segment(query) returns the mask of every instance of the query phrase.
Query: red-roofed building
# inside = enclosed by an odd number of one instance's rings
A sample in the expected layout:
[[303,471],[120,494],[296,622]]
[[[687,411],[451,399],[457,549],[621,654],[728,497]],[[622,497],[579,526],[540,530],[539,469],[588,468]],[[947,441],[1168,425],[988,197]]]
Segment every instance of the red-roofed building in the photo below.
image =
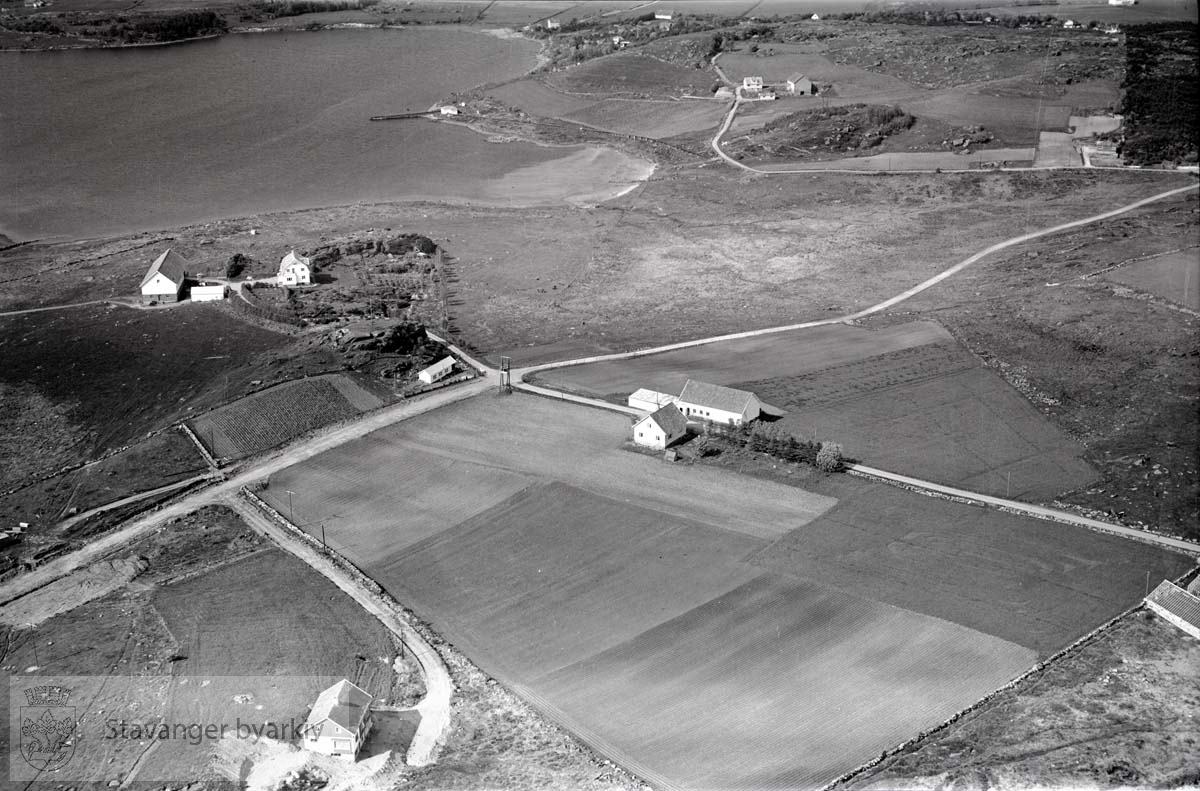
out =
[[343,679],[319,695],[306,721],[303,745],[305,749],[354,761],[373,724],[370,708],[373,699],[371,695],[347,680]]

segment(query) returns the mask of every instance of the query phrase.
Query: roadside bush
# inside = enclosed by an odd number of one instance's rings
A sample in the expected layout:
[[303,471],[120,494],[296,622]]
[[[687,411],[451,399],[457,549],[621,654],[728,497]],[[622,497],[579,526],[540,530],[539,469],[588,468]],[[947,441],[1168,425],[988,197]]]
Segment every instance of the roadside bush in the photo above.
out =
[[59,34],[63,32],[62,28],[47,18],[40,16],[28,17],[30,18],[4,20],[0,23],[0,27],[16,32],[50,34]]
[[817,467],[823,471],[828,472],[835,472],[841,469],[842,465],[843,453],[842,447],[839,443],[829,442],[822,442],[815,460]]
[[227,278],[231,279],[235,278],[243,272],[252,261],[242,253],[236,253],[227,260],[225,272]]

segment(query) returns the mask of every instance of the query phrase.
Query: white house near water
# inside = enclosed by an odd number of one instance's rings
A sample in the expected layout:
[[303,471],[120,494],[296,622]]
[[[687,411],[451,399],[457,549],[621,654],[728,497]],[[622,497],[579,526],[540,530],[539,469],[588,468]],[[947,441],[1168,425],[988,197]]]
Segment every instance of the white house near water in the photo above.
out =
[[644,412],[654,412],[668,404],[674,404],[678,402],[678,397],[673,395],[642,388],[629,395],[627,399],[627,405]]
[[452,372],[456,363],[455,359],[451,356],[447,356],[418,373],[419,380],[427,384],[431,384],[444,378]]
[[370,708],[373,699],[371,695],[347,680],[343,679],[319,695],[305,723],[303,747],[309,750],[354,761],[373,724]]
[[157,257],[149,268],[140,285],[141,299],[143,303],[158,302],[179,302],[187,275],[186,269],[189,264],[177,253],[169,249]]
[[190,297],[193,302],[219,301],[225,299],[227,292],[227,286],[223,283],[211,283],[202,282],[192,286],[190,290]]
[[725,424],[731,423],[738,425],[757,419],[761,411],[761,403],[755,395],[750,392],[689,379],[679,397],[677,405],[684,415],[690,418]]
[[812,81],[802,74],[798,73],[789,77],[786,82],[786,88],[789,93],[795,95],[811,95],[815,93]]
[[293,249],[281,260],[278,273],[278,285],[283,286],[311,285],[311,259],[297,254]]
[[633,425],[633,439],[635,444],[659,450],[664,449],[687,434],[687,419],[674,404],[668,404],[642,418]]

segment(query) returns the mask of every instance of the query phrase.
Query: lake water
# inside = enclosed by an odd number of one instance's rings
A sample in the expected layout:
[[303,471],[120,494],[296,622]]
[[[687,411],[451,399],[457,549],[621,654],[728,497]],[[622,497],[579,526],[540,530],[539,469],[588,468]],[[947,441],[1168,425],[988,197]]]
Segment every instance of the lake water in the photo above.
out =
[[[424,109],[453,91],[522,74],[536,63],[537,44],[457,29],[351,30],[237,35],[164,47],[0,54],[0,232],[16,239],[89,236],[163,227],[269,211],[416,197],[504,202],[507,174],[539,174],[554,160],[586,161],[609,177],[644,163],[609,152],[601,158],[584,148],[549,148],[523,143],[494,143],[463,127],[420,120],[369,122],[369,116]],[[528,176],[517,179],[514,201],[543,202],[568,197],[582,174],[576,173],[558,191],[552,178],[532,195]]]

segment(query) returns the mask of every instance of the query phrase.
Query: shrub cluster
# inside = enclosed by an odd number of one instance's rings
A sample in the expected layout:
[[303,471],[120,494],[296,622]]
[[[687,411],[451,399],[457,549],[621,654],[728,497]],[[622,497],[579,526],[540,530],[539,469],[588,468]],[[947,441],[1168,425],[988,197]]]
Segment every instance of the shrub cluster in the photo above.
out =
[[251,5],[254,11],[268,18],[274,18],[296,16],[305,14],[364,9],[376,5],[379,0],[259,0]]
[[138,21],[132,27],[132,37],[147,39],[159,42],[176,41],[227,32],[228,25],[224,18],[210,10],[182,12]]
[[728,445],[738,448],[745,448],[770,455],[783,461],[810,464],[828,472],[840,470],[842,463],[842,448],[840,444],[829,442],[818,442],[799,439],[778,429],[772,424],[757,422],[738,426],[718,423],[706,424],[706,435],[718,438]]
[[63,34],[63,29],[49,19],[43,16],[32,16],[22,19],[6,19],[0,20],[0,28],[16,32],[50,34]]

